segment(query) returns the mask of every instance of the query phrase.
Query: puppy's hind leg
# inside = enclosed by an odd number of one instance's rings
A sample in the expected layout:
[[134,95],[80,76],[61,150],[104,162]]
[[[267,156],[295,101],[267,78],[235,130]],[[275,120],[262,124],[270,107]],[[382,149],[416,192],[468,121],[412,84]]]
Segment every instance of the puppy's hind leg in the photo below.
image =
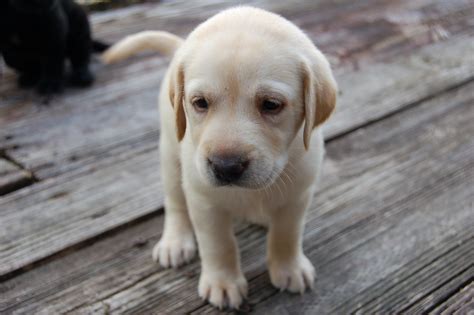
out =
[[160,263],[164,267],[177,267],[192,260],[196,253],[196,245],[194,237],[193,230],[186,205],[186,201],[183,190],[181,186],[181,174],[178,156],[172,153],[174,151],[170,149],[170,144],[162,137],[160,142],[161,172],[165,196],[165,219],[163,233],[161,239],[155,246],[152,254],[155,261]]

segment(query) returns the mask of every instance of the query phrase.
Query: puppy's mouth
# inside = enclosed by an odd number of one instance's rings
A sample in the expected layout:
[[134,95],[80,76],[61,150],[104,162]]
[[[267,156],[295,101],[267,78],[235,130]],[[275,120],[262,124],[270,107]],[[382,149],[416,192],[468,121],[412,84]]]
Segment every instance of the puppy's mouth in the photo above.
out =
[[247,177],[247,176],[235,181],[228,181],[219,179],[213,176],[211,182],[212,185],[216,187],[230,187],[228,188],[237,187],[252,190],[257,190],[264,189],[269,186],[274,182],[274,179],[269,176],[261,179],[256,179],[251,176]]

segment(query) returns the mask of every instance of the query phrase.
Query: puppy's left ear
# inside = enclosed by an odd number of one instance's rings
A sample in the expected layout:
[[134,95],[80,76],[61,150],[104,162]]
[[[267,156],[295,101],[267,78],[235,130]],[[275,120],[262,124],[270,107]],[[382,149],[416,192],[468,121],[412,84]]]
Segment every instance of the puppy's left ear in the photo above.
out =
[[337,96],[337,85],[333,75],[328,61],[320,51],[315,50],[310,59],[304,61],[302,66],[303,76],[303,84],[304,116],[305,118],[303,139],[306,150],[309,148],[311,136],[313,129],[324,123],[330,116],[335,109]]
[[185,134],[186,128],[186,118],[184,110],[184,72],[183,65],[181,64],[174,68],[174,72],[171,73],[169,85],[169,95],[170,101],[173,107],[175,115],[176,129],[178,141],[181,141]]

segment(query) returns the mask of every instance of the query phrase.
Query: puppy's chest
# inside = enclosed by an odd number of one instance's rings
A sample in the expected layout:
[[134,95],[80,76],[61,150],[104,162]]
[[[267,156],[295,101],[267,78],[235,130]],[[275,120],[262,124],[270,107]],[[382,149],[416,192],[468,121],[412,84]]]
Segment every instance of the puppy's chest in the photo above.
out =
[[262,203],[255,203],[251,204],[247,203],[238,209],[234,209],[235,216],[239,218],[249,222],[266,226],[270,219],[270,212],[271,210],[270,205],[260,202]]
[[283,201],[277,197],[271,198],[268,192],[263,191],[259,192],[229,194],[219,199],[220,207],[224,207],[233,214],[235,218],[264,226],[268,225],[272,212],[276,211],[281,205]]

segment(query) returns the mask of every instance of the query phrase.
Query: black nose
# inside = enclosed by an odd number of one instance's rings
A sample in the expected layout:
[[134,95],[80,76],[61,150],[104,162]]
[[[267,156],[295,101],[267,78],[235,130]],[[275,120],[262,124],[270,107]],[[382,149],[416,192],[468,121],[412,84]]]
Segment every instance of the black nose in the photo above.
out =
[[249,160],[245,159],[240,156],[236,155],[215,155],[208,158],[208,162],[215,176],[218,180],[222,182],[229,183],[237,181],[242,175],[247,168],[249,164]]

